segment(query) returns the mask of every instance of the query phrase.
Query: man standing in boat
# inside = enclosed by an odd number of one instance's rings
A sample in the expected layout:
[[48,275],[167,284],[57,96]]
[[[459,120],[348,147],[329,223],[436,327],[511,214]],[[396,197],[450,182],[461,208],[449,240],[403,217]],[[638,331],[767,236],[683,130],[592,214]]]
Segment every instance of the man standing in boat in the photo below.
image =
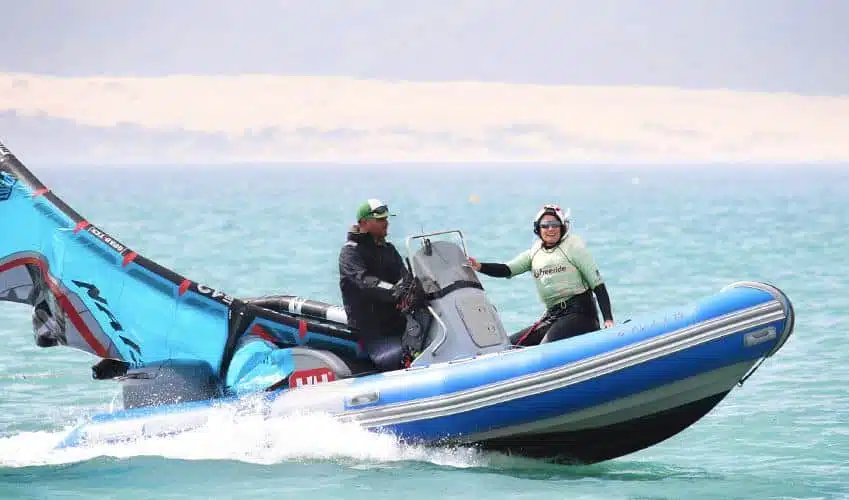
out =
[[415,307],[414,300],[416,284],[395,246],[387,241],[389,210],[386,204],[376,199],[369,199],[358,207],[356,215],[357,223],[352,226],[339,255],[340,288],[349,326],[357,330],[363,345],[376,367],[382,372],[401,368],[404,354],[414,354],[421,346],[411,345],[423,337],[420,327],[408,313]]
[[513,343],[519,345],[534,345],[563,339],[594,331],[599,329],[598,314],[593,294],[597,299],[604,321],[603,325],[606,329],[614,324],[609,296],[600,272],[589,250],[579,236],[571,233],[569,217],[556,205],[546,204],[537,214],[534,220],[534,233],[540,238],[531,248],[523,252],[507,263],[480,263],[470,256],[469,261],[473,269],[489,276],[509,278],[532,270],[539,296],[547,310],[538,322],[512,336]]

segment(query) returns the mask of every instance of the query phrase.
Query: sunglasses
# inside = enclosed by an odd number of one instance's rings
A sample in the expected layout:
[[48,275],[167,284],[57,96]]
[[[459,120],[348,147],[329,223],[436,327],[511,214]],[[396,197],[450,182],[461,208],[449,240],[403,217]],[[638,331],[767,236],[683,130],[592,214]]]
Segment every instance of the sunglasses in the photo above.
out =
[[544,221],[539,224],[540,228],[545,229],[555,228],[559,228],[563,225],[560,222],[556,221]]
[[370,214],[375,215],[381,215],[386,214],[389,210],[387,206],[386,205],[382,205],[370,211]]

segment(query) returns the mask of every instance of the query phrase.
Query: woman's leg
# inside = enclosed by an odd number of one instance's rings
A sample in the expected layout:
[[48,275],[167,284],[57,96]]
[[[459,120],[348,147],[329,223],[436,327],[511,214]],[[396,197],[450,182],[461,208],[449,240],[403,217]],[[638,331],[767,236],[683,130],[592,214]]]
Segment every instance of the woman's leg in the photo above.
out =
[[550,327],[540,343],[546,343],[564,339],[599,330],[600,326],[597,319],[582,313],[570,313],[557,319]]
[[511,344],[519,346],[529,346],[538,345],[558,317],[552,315],[547,311],[537,322],[511,335],[510,336]]

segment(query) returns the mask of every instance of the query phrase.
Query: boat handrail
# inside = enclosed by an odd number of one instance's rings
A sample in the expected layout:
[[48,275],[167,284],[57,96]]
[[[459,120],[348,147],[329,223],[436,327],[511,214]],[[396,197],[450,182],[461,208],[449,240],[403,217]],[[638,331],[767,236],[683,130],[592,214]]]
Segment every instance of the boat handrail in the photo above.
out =
[[439,349],[440,349],[447,339],[447,327],[445,324],[432,307],[433,306],[428,305],[427,308],[430,313],[440,326],[441,330],[441,335],[439,339],[435,344],[432,350],[432,354],[436,354]]

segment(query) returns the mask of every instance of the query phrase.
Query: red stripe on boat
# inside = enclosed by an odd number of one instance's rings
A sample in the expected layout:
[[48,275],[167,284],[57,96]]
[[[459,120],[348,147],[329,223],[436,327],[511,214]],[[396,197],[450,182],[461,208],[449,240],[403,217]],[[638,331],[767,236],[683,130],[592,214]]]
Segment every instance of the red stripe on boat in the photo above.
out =
[[188,289],[191,283],[191,281],[186,279],[184,279],[181,283],[179,287],[179,295],[183,295]]

